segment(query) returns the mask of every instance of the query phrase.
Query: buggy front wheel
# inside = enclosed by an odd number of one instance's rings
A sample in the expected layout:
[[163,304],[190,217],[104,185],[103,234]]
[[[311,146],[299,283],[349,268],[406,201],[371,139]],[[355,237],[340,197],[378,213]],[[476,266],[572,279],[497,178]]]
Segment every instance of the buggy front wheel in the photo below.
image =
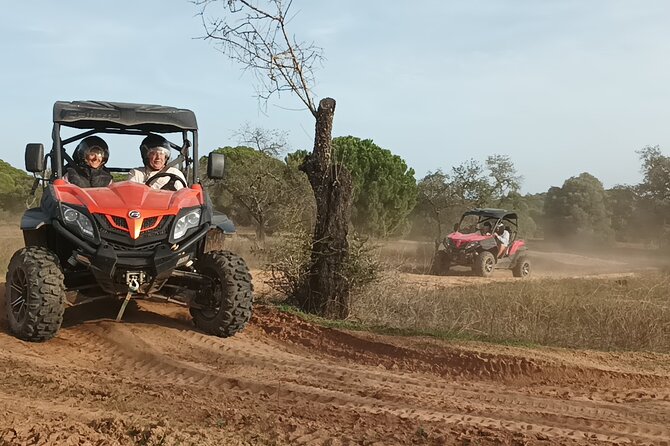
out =
[[435,251],[435,253],[430,270],[430,275],[444,275],[448,274],[450,268],[451,260],[450,256],[446,251],[442,250]]
[[248,267],[242,258],[231,252],[225,251],[212,251],[204,254],[196,263],[196,271],[210,278],[212,282],[210,286],[203,287],[198,293],[195,300],[199,307],[191,307],[190,312],[197,327],[210,334],[222,337],[229,337],[242,330],[251,318],[253,298],[252,292],[253,287]]
[[60,328],[62,324],[66,298],[64,284],[64,276],[60,266],[58,257],[46,248],[34,246],[29,246],[18,251],[11,257],[6,277],[5,303],[10,331],[19,338],[28,341],[43,341],[53,338]]

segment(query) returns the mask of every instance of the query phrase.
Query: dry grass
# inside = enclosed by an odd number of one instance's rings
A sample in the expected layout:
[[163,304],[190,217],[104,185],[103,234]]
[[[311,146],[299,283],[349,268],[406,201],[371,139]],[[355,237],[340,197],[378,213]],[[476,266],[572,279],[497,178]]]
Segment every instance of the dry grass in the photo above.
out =
[[14,252],[22,248],[24,245],[23,237],[18,224],[14,225],[0,225],[0,280],[4,280],[4,279],[10,259]]
[[496,342],[504,342],[605,350],[638,350],[670,353],[670,276],[666,273],[648,273],[620,279],[582,278],[547,279],[507,282],[490,282],[482,284],[438,289],[420,290],[416,286],[405,284],[394,276],[356,296],[353,302],[352,318],[363,324],[440,336],[468,338]]
[[435,246],[433,242],[424,242],[412,241],[397,240],[393,241],[380,242],[380,248],[379,253],[380,257],[389,269],[417,273],[427,273],[431,268],[431,264]]

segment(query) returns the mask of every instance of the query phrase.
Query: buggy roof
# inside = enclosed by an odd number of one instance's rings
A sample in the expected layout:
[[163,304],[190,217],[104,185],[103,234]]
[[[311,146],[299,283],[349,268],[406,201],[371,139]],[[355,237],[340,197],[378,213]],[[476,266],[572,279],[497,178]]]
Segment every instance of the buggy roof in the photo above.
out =
[[74,101],[70,102],[58,101],[54,104],[53,113],[53,122],[66,126],[81,129],[132,129],[162,133],[179,132],[189,130],[197,130],[197,123],[194,113],[190,110],[157,105],[96,101]]
[[502,218],[516,220],[518,215],[513,211],[508,211],[503,209],[483,208],[477,208],[464,212],[463,217],[470,215],[473,215],[481,217],[489,218],[502,219]]

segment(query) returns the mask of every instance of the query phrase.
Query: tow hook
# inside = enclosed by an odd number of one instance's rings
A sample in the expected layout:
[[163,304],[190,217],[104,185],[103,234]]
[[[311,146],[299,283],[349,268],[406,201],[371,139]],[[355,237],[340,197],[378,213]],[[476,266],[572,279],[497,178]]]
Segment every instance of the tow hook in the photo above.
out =
[[139,282],[137,278],[138,277],[132,277],[128,282],[129,291],[133,292],[137,292],[139,289]]
[[126,282],[128,289],[126,296],[116,318],[116,321],[120,321],[131,298],[133,293],[136,293],[139,289],[140,284],[144,283],[146,279],[145,273],[140,271],[141,272],[126,272]]
[[146,274],[141,271],[139,272],[126,272],[126,283],[130,292],[137,292],[141,284],[145,282],[146,278]]

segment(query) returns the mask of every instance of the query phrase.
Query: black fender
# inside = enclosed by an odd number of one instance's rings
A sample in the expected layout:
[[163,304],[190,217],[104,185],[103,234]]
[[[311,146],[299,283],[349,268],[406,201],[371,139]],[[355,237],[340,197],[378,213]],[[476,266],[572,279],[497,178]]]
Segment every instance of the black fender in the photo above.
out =
[[50,224],[51,216],[40,208],[33,208],[26,210],[22,217],[20,225],[20,229],[24,231],[36,230],[40,228],[45,225]]
[[51,218],[49,214],[45,212],[40,208],[33,208],[27,210],[23,215],[21,220],[20,227],[23,233],[25,246],[41,246],[46,247],[48,242],[47,229],[50,226]]
[[510,268],[514,268],[516,265],[518,260],[523,257],[527,256],[528,252],[528,248],[524,246],[523,246],[514,253],[510,258],[511,263],[510,264]]

